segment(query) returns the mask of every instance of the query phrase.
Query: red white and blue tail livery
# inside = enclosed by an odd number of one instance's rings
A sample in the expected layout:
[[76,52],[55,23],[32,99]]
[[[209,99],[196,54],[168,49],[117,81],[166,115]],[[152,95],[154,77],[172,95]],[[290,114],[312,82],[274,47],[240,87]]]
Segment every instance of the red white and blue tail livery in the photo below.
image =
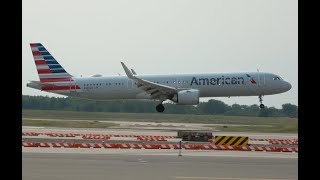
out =
[[38,73],[40,81],[32,81],[28,82],[27,86],[35,89],[68,96],[97,100],[126,99],[155,99],[160,101],[156,108],[157,112],[163,112],[165,108],[162,102],[169,99],[179,105],[198,105],[200,97],[220,97],[243,96],[259,96],[260,108],[264,108],[262,101],[262,96],[282,93],[291,89],[291,84],[285,81],[276,74],[264,72],[246,72],[224,73],[208,73],[186,74],[139,75],[132,69],[130,70],[122,61],[121,64],[127,76],[107,76],[95,75],[88,77],[75,77],[68,73],[49,52],[41,43],[30,43],[31,48]]
[[69,94],[70,90],[79,89],[80,89],[80,87],[75,85],[76,84],[72,83],[74,81],[73,76],[68,73],[57,61],[46,49],[41,43],[30,43],[30,45],[35,63],[37,70],[39,76],[40,82],[37,82],[33,81],[35,86],[36,86],[41,89],[41,90],[46,91],[58,92],[62,94]]
[[68,73],[65,70],[56,60],[45,48],[41,43],[30,43],[30,44],[38,73],[41,82],[49,82],[66,81],[70,81],[73,77]]

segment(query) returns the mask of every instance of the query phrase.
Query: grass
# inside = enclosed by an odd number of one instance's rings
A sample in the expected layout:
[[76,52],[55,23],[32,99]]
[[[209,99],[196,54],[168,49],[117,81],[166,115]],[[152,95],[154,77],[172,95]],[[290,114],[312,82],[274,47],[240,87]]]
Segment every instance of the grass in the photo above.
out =
[[[92,127],[101,128],[115,126],[118,124],[99,122],[97,121],[118,121],[141,122],[171,123],[194,123],[213,124],[211,125],[206,125],[206,127],[213,127],[218,130],[232,132],[264,132],[287,133],[298,133],[298,118],[280,117],[252,117],[242,116],[196,115],[174,114],[146,113],[122,113],[100,112],[86,112],[64,111],[40,110],[22,110],[22,115],[23,119],[22,124],[32,126],[46,126],[69,127],[83,127],[87,128]],[[269,125],[267,126],[228,126],[226,129],[222,124],[247,125]],[[47,119],[60,120],[58,121],[32,120],[33,119]],[[72,120],[90,120],[93,122],[87,121],[69,121]]]
[[208,127],[213,127],[218,130],[222,131],[233,132],[255,132],[274,133],[298,133],[298,124],[297,120],[285,120],[270,126],[228,126],[226,127],[221,125],[213,126],[205,126]]
[[149,113],[123,113],[101,112],[87,112],[65,111],[39,110],[22,110],[22,118],[47,119],[72,120],[83,120],[116,121],[144,122],[157,122],[194,123],[217,124],[240,124],[263,125],[270,125],[277,124],[281,121],[292,120],[297,120],[297,118],[281,117],[260,117],[238,116],[209,115],[201,115],[171,114]]
[[50,121],[46,120],[23,120],[22,123],[23,126],[37,126],[56,127],[63,127],[82,128],[106,128],[114,126],[118,126],[118,124],[106,122],[92,121],[71,121],[65,120],[63,121],[59,120],[53,121],[55,120]]

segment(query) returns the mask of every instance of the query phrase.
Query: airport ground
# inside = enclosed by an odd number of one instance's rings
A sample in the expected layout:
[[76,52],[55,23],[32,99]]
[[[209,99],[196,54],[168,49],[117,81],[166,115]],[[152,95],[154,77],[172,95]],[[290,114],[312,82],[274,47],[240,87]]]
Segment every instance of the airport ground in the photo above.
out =
[[129,179],[136,180],[171,180],[180,179],[199,180],[203,179],[226,180],[281,180],[298,179],[297,166],[297,157],[291,155],[280,156],[279,154],[272,156],[265,156],[266,153],[262,154],[233,155],[229,153],[205,152],[201,152],[204,154],[198,154],[198,152],[189,152],[178,157],[177,152],[164,151],[160,152],[130,152],[131,150],[124,152],[107,153],[105,152],[96,153],[91,150],[89,153],[79,152],[66,153],[62,152],[47,152],[43,153],[29,152],[24,152],[22,160],[23,175],[23,179],[42,180],[74,179],[81,180],[96,180],[100,179],[117,180]]
[[[24,180],[36,180],[40,179],[55,180],[63,179],[92,180],[104,179],[113,180],[122,180],[126,179],[139,180],[184,180],[199,180],[203,179],[210,180],[285,180],[298,179],[298,152],[241,151],[215,150],[191,150],[181,149],[181,157],[179,149],[130,149],[108,148],[64,148],[42,147],[22,147],[22,176]],[[211,131],[215,135],[246,136],[250,138],[285,139],[297,139],[297,119],[272,119],[252,117],[239,117],[175,115],[108,113],[88,113],[28,111],[23,111],[23,132],[48,133],[61,133],[131,135],[176,136],[178,130],[192,130]],[[24,142],[53,142],[128,143],[141,143],[136,138],[128,137],[113,137],[109,140],[93,139],[84,139],[80,136],[72,137],[51,137],[44,135],[37,136],[22,136]],[[166,139],[171,144],[177,143],[182,139]],[[266,142],[253,141],[258,146],[264,146]],[[296,144],[287,147],[298,148]],[[143,143],[167,143],[165,142],[148,142]],[[78,128],[83,127],[94,127],[92,128]]]
[[[104,179],[117,180],[129,179],[138,180],[176,180],[180,179],[193,180],[273,180],[289,180],[298,179],[298,153],[288,152],[241,151],[211,150],[181,150],[181,156],[179,156],[179,149],[117,149],[95,148],[82,148],[22,147],[22,170],[23,179],[30,180],[46,179],[51,180],[67,179],[88,180]],[[251,132],[223,132],[207,126],[207,124],[199,123],[183,123],[179,122],[173,123],[168,122],[159,124],[159,122],[140,122],[126,121],[122,120],[121,122],[109,122],[120,124],[117,126],[106,128],[81,128],[59,127],[31,126],[23,126],[23,132],[52,133],[82,133],[130,135],[177,136],[177,130],[185,129],[192,130],[208,130],[212,131],[214,135],[226,135],[247,136],[251,138],[297,139],[297,133],[273,133]],[[65,137],[27,136],[22,136],[26,142],[30,140],[35,141],[39,140],[51,142],[68,139]],[[135,138],[125,137],[113,137],[112,140],[117,142],[126,141],[135,142]],[[89,140],[73,137],[72,139],[79,141],[88,142]],[[179,139],[168,139],[168,142],[174,143],[179,141]],[[52,118],[41,117],[41,120],[48,121],[52,120]],[[40,120],[36,118],[31,118],[34,120]],[[248,124],[241,124],[247,127]]]

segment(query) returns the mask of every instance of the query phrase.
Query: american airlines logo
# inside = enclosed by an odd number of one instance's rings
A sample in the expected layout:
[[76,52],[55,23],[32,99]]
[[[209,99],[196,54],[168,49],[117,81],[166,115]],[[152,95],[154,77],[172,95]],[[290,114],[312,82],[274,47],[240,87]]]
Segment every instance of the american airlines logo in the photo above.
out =
[[244,84],[244,78],[242,77],[225,77],[223,76],[219,78],[199,78],[193,77],[190,85],[194,85],[192,84],[199,85],[226,85],[224,84],[229,85],[240,84]]
[[246,75],[249,79],[252,84],[256,84],[256,81],[248,74],[246,74]]

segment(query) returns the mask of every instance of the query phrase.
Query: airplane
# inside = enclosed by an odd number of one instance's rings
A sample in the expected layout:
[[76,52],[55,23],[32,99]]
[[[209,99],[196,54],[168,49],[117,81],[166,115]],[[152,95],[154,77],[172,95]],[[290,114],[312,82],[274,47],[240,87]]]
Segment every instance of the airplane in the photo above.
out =
[[164,112],[165,108],[163,102],[167,100],[171,100],[178,105],[198,105],[201,97],[221,97],[244,96],[258,96],[261,110],[264,106],[262,96],[283,93],[291,89],[291,84],[275,74],[266,72],[246,72],[224,73],[208,73],[186,74],[139,75],[132,69],[130,70],[122,61],[121,64],[127,76],[115,75],[117,76],[104,76],[97,74],[87,77],[75,77],[68,73],[49,52],[41,43],[30,43],[31,48],[38,73],[40,81],[28,81],[27,87],[67,96],[95,100],[137,99],[143,99],[158,100],[159,104],[156,107],[157,112]]

